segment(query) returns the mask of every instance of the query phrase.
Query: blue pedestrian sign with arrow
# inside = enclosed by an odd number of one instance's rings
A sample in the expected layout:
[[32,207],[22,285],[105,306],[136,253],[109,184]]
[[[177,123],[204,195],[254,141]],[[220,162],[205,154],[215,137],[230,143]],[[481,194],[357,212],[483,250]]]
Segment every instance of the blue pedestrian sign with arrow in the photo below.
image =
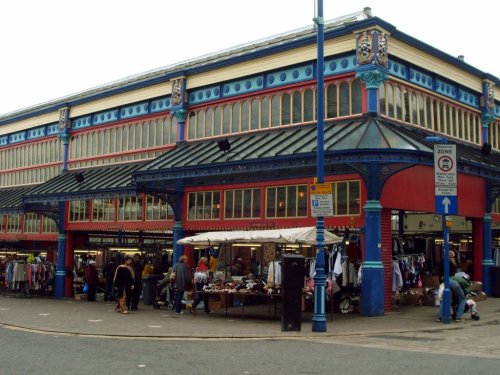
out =
[[458,200],[456,195],[451,195],[449,196],[435,196],[435,204],[436,214],[449,215],[454,215],[458,214]]

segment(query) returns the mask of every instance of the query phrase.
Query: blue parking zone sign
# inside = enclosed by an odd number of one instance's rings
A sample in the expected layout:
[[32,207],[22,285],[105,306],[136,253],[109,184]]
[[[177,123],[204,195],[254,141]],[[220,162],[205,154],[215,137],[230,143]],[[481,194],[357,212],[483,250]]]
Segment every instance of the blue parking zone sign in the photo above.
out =
[[449,215],[458,215],[458,201],[457,196],[453,195],[448,196],[435,196],[435,210],[436,214]]

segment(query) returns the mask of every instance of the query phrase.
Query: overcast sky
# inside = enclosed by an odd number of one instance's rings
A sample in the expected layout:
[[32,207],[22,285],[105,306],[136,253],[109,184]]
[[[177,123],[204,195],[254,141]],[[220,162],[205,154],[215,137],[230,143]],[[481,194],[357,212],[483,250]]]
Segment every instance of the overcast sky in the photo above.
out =
[[[314,0],[59,0],[1,0],[0,5],[1,60],[0,65],[0,114],[15,111],[129,76],[277,34],[311,25],[314,14]],[[464,55],[466,63],[500,78],[500,51],[496,36],[498,28],[496,23],[500,8],[500,0],[484,0],[472,2],[467,0],[421,0],[417,2],[407,2],[399,0],[324,0],[324,14],[326,20],[362,10],[366,6],[371,7],[374,15],[392,24],[402,31],[453,56]]]

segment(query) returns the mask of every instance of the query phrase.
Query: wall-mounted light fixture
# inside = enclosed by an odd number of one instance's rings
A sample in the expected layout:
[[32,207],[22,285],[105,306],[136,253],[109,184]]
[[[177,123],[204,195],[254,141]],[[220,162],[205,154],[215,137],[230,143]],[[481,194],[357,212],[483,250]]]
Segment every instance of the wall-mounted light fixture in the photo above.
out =
[[220,151],[224,152],[224,153],[229,151],[231,147],[231,146],[228,140],[226,139],[221,140],[217,141],[218,145]]
[[82,175],[84,174],[80,172],[76,174],[75,175],[75,180],[79,183],[83,183],[85,179],[84,175]]

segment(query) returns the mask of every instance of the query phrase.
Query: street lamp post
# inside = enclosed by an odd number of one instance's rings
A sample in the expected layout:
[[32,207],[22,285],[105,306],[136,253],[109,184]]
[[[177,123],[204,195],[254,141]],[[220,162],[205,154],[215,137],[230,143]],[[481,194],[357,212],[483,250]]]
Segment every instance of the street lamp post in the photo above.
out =
[[[324,30],[323,7],[323,0],[317,0],[317,6],[314,20],[317,31],[317,124],[317,183],[324,183],[324,74],[323,70],[324,62]],[[314,282],[314,310],[312,322],[312,332],[326,332],[325,297],[325,287],[326,281],[325,270],[324,247],[324,217],[318,215],[316,225],[316,245],[317,249]]]

